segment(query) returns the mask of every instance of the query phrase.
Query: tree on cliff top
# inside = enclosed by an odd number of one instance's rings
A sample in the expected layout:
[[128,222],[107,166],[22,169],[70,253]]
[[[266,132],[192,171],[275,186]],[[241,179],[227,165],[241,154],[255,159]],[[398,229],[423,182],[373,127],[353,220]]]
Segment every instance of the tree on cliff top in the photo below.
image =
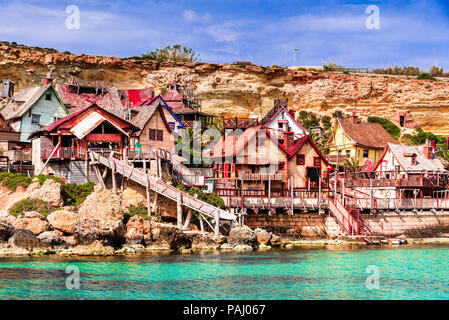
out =
[[196,62],[200,54],[196,54],[192,49],[184,47],[179,44],[176,44],[172,46],[168,46],[162,49],[156,49],[155,51],[151,51],[141,55],[143,59],[163,61],[189,62]]

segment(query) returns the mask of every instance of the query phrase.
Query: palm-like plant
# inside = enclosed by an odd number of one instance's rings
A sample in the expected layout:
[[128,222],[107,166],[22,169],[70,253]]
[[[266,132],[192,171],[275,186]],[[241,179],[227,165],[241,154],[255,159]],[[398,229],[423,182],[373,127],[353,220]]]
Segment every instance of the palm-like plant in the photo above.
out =
[[179,44],[176,44],[172,46],[168,46],[162,49],[157,49],[142,55],[143,59],[148,59],[161,61],[165,61],[167,60],[171,61],[190,62],[196,62],[200,54],[196,54],[192,49],[184,47]]
[[357,158],[351,157],[344,160],[343,167],[347,170],[351,172],[356,172],[360,171],[363,166],[363,164],[361,160]]

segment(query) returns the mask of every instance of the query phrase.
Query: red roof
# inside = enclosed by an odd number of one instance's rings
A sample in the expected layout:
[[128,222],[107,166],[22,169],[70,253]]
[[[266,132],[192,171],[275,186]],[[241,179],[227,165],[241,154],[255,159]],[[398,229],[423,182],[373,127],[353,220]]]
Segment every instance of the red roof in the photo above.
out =
[[122,100],[122,105],[126,106],[127,101],[130,101],[132,106],[134,107],[141,106],[144,102],[154,98],[154,89],[152,88],[147,88],[143,89],[135,89],[123,90],[119,90],[120,94],[126,98]]

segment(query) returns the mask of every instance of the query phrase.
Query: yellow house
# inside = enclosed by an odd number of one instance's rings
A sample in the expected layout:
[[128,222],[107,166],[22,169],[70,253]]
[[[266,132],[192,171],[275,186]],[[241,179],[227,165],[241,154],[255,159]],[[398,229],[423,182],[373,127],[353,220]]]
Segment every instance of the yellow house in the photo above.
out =
[[329,159],[335,159],[337,155],[340,156],[344,156],[339,162],[348,157],[353,157],[357,159],[368,159],[374,162],[379,159],[388,142],[397,143],[397,141],[391,137],[381,125],[377,123],[361,123],[356,115],[352,115],[349,119],[336,119],[331,136],[329,139],[328,144],[330,146]]

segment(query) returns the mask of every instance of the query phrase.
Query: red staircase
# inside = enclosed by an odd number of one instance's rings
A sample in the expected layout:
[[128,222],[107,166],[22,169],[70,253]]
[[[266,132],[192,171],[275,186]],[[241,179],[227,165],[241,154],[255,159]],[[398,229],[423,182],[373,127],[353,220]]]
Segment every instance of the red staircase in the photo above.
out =
[[329,199],[328,203],[329,211],[345,232],[349,235],[359,235],[360,231],[360,227],[359,223],[348,211],[338,199],[334,198],[335,199]]

